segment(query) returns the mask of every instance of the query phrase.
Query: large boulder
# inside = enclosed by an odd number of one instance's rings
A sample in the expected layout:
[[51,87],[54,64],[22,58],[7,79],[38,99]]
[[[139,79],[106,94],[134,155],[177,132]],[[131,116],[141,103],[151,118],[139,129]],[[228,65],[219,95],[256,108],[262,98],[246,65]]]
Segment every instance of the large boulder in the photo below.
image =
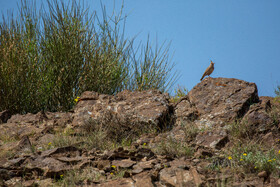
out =
[[159,91],[154,90],[142,91],[136,91],[134,92],[126,90],[119,93],[114,96],[110,95],[100,94],[96,92],[91,92],[87,91],[82,94],[77,105],[74,110],[73,118],[73,125],[79,126],[85,123],[90,120],[97,120],[104,117],[107,112],[116,117],[121,121],[125,121],[130,120],[131,122],[136,121],[140,123],[145,123],[152,124],[156,126],[162,125],[161,122],[165,122],[170,112],[169,101],[168,102],[169,97],[167,94],[163,94]]
[[237,118],[243,117],[249,109],[250,105],[259,101],[257,87],[255,83],[251,83],[241,80],[230,78],[213,78],[209,77],[196,85],[175,107],[175,114],[177,118],[177,122],[190,120],[201,126],[205,126],[222,125],[227,122],[229,122]]

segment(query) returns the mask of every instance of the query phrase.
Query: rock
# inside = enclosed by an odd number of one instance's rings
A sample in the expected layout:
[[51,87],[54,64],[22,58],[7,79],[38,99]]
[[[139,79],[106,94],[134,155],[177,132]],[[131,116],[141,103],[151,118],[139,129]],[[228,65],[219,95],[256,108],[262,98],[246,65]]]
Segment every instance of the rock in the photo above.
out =
[[176,120],[177,118],[176,124],[180,125],[185,121],[193,121],[199,118],[199,114],[195,106],[190,102],[188,97],[183,97],[175,106],[175,112]]
[[24,181],[22,185],[25,187],[31,187],[35,186],[35,180],[26,180],[28,181]]
[[160,171],[160,177],[159,177],[161,185],[172,186],[195,186],[195,184],[192,176],[190,172],[190,171],[178,168],[165,168]]
[[101,160],[97,161],[97,168],[100,170],[110,171],[111,169],[111,164],[109,160]]
[[9,110],[5,110],[1,112],[0,113],[0,125],[2,123],[6,123],[11,116],[11,114]]
[[152,160],[139,162],[138,161],[137,166],[141,167],[143,169],[152,169],[153,167],[157,162],[158,161],[154,159]]
[[77,148],[73,146],[67,146],[63,147],[55,148],[44,151],[41,153],[41,157],[51,157],[49,156],[56,157],[60,157],[64,155],[68,156],[68,157],[72,156],[70,157],[75,157],[80,156],[80,150]]
[[135,175],[134,177],[133,175],[133,180],[135,180],[136,181],[135,186],[136,187],[154,187],[151,176],[148,172],[143,172],[143,173]]
[[212,151],[206,148],[203,148],[199,147],[197,151],[195,152],[194,157],[197,158],[201,158],[202,159],[208,157],[212,157],[213,155],[213,153],[211,152]]
[[229,140],[228,137],[227,133],[224,131],[217,130],[215,131],[206,131],[198,134],[196,138],[196,144],[202,146],[208,147],[209,148],[220,149],[224,147]]
[[[190,115],[190,113],[196,114],[197,113],[199,117],[195,117],[195,123],[202,127],[207,126],[222,125],[226,122],[228,122],[241,117],[249,110],[250,105],[259,101],[257,93],[257,88],[255,84],[246,82],[241,80],[229,78],[212,78],[208,77],[210,78],[205,79],[199,83],[189,92],[187,96],[188,100],[186,104],[180,103],[176,106],[175,113],[176,117],[177,116],[181,118],[176,120],[185,120],[184,117],[192,121],[194,115]],[[187,105],[187,108],[191,107],[190,112],[186,112],[186,116],[185,114],[179,111],[184,111],[189,109],[180,109],[183,105]]]
[[136,162],[129,159],[124,159],[126,160],[114,160],[112,161],[112,165],[116,166],[118,169],[118,167],[123,168],[129,168],[133,166]]
[[174,159],[176,160],[171,161],[170,164],[171,167],[184,169],[188,170],[190,165],[190,163],[184,160]]
[[138,165],[134,165],[133,167],[132,174],[137,174],[141,173],[144,169]]
[[97,185],[97,186],[104,187],[133,187],[135,186],[133,180],[129,178],[123,178],[119,179],[111,181]]
[[7,122],[10,123],[14,123],[23,124],[27,123],[38,124],[48,119],[45,113],[43,112],[38,112],[37,114],[33,114],[29,113],[24,115],[17,114],[12,116]]
[[20,157],[18,158],[12,159],[7,161],[6,163],[2,165],[2,167],[7,168],[13,168],[18,167],[27,159],[24,157]]
[[252,105],[249,110],[243,118],[241,122],[251,127],[251,130],[249,130],[253,133],[260,132],[265,132],[269,130],[273,121],[268,114],[266,110],[266,105],[259,103]]
[[130,122],[137,122],[143,124],[152,124],[156,127],[161,125],[168,117],[169,113],[169,108],[168,101],[169,97],[165,95],[158,91],[148,90],[150,91],[137,91],[133,92],[126,90],[121,92],[114,96],[109,95],[99,94],[95,92],[85,92],[81,95],[80,100],[76,106],[74,110],[73,118],[73,123],[77,125],[81,125],[91,119],[95,120],[103,118],[105,113],[108,112],[115,117],[120,118],[120,121],[124,121],[129,118]]
[[47,187],[54,186],[53,182],[51,178],[49,178],[41,180],[37,181],[39,180],[35,181],[35,185],[36,184],[41,187]]
[[64,163],[53,158],[47,157],[48,158],[38,157],[34,160],[30,160],[24,167],[30,171],[37,171],[38,169],[43,172],[45,177],[57,177],[64,173],[64,172],[69,170],[72,168],[71,166]]
[[16,151],[25,152],[32,152],[32,146],[28,137],[29,136],[23,136],[22,138],[18,143],[17,147],[16,148],[15,147]]
[[263,178],[267,178],[268,177],[268,173],[265,171],[260,172],[258,173],[258,177]]
[[191,173],[193,177],[195,184],[195,186],[199,187],[202,186],[203,182],[201,178],[200,173],[199,175],[196,169],[192,167],[190,170]]

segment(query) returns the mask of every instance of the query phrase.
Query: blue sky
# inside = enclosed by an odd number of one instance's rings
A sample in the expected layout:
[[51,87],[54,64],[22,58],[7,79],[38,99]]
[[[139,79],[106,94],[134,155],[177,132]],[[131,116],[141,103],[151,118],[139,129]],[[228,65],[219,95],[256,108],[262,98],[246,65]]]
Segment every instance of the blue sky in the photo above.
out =
[[[208,66],[211,59],[215,64],[215,69],[211,76],[214,77],[223,77],[240,79],[257,84],[260,96],[275,96],[274,91],[278,84],[280,86],[280,0],[274,0],[173,0],[126,0],[124,3],[124,13],[128,15],[126,25],[126,37],[132,37],[138,34],[138,41],[147,39],[149,33],[151,41],[155,43],[156,36],[159,43],[165,41],[171,41],[171,52],[174,53],[173,59],[176,63],[175,70],[179,71],[181,76],[176,84],[185,87],[190,90],[199,82],[204,71]],[[17,10],[17,0],[0,0],[0,9],[1,12],[11,9]],[[89,6],[91,11],[101,12],[100,1],[101,0],[83,0]],[[101,1],[106,6],[108,15],[114,6],[113,0],[102,0]],[[115,0],[116,11],[120,9],[123,0]]]

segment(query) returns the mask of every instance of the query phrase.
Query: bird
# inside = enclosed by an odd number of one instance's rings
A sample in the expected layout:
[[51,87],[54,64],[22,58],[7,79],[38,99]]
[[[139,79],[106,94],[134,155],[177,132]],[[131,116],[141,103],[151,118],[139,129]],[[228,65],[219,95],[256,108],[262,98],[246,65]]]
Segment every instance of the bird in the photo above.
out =
[[209,77],[214,70],[214,64],[211,59],[211,62],[209,66],[205,71],[201,79],[199,80],[202,81],[202,80],[207,74]]

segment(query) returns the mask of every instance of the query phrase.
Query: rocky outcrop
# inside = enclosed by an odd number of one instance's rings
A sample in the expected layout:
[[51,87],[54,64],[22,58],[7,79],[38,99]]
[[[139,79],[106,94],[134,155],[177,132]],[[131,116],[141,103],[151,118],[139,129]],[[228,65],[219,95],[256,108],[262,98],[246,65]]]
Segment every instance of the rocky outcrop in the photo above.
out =
[[[36,114],[16,115],[9,115],[8,111],[0,112],[0,186],[50,186],[57,182],[62,181],[66,174],[74,171],[75,174],[86,172],[85,176],[74,185],[89,186],[209,186],[221,185],[221,181],[227,181],[230,186],[255,185],[261,183],[268,186],[279,185],[279,181],[266,171],[266,181],[255,173],[247,180],[242,174],[238,175],[229,171],[231,163],[228,157],[223,154],[234,144],[232,134],[230,134],[231,125],[236,122],[247,127],[246,135],[250,134],[250,140],[254,138],[268,147],[275,146],[276,150],[280,149],[279,141],[274,141],[279,138],[280,120],[277,109],[275,113],[270,113],[276,105],[273,98],[267,97],[258,97],[256,85],[241,80],[209,77],[198,84],[184,97],[175,104],[170,102],[168,95],[155,90],[141,91],[134,92],[126,90],[115,95],[107,95],[89,91],[82,93],[76,106],[71,112],[40,112]],[[115,142],[114,146],[102,148],[103,140],[109,139],[120,140]],[[100,128],[104,128],[100,136],[106,138],[100,139],[96,136],[90,136]],[[82,136],[88,136],[88,139],[83,139]],[[114,139],[118,135],[122,139]],[[52,146],[55,141],[57,146]],[[132,140],[127,142],[121,140]],[[217,171],[220,167],[222,171]]]
[[176,105],[175,112],[178,122],[187,121],[185,120],[195,121],[198,125],[203,126],[223,125],[226,123],[241,117],[245,115],[251,105],[259,101],[257,89],[256,84],[236,79],[222,78],[213,78],[209,77],[198,84]]
[[81,96],[78,103],[74,109],[73,120],[73,125],[82,125],[90,119],[93,120],[99,120],[103,118],[106,113],[109,113],[115,117],[119,118],[120,121],[127,121],[124,119],[130,119],[132,123],[136,121],[143,124],[152,124],[155,126],[161,127],[162,123],[168,119],[170,113],[169,100],[168,102],[169,97],[167,94],[163,94],[159,91],[153,90],[138,92],[140,91],[133,92],[126,90],[119,93],[114,96],[109,95],[99,94],[95,92],[84,92]]

